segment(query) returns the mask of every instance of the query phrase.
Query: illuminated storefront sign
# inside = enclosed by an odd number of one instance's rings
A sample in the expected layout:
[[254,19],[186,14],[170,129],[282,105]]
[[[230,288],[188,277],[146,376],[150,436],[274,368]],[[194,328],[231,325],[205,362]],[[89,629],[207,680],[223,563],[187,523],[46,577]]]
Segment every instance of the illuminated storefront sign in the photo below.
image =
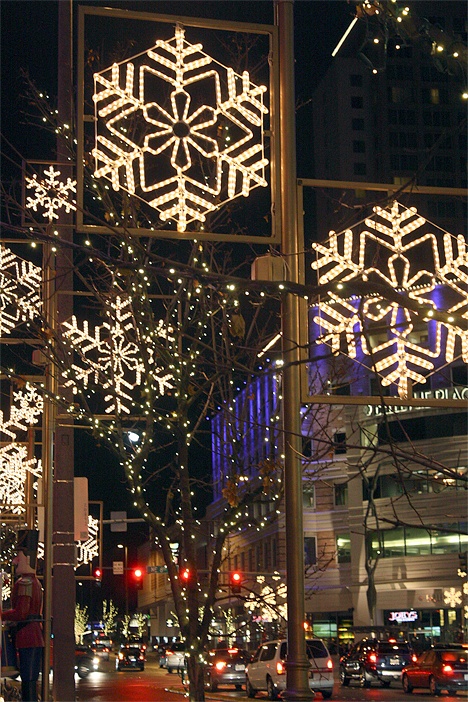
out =
[[[468,387],[455,386],[455,387],[440,388],[433,390],[414,392],[414,397],[424,399],[445,399],[468,400]],[[415,410],[420,410],[425,408],[419,407],[403,406],[385,406],[385,413],[394,413],[411,412]],[[382,414],[382,405],[365,405],[364,412],[366,416],[378,415]]]
[[396,622],[399,624],[405,622],[415,622],[418,618],[418,613],[414,609],[410,611],[394,611],[390,612],[388,618],[390,622]]

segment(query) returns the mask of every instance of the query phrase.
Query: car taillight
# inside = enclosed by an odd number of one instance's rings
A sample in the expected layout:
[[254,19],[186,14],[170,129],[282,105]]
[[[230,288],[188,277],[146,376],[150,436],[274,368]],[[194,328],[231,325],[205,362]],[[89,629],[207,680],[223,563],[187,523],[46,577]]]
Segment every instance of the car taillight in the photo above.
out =
[[165,655],[167,656],[174,655],[174,652],[170,650],[167,650]]
[[445,674],[451,674],[453,673],[453,669],[451,665],[447,664],[444,664],[442,667],[442,672]]
[[333,669],[333,663],[331,659],[328,659],[327,662],[327,668],[331,670]]
[[119,653],[118,656],[119,660],[123,660],[124,658],[124,657],[123,653]]
[[222,671],[226,666],[226,662],[220,660],[215,663],[215,667],[218,671]]
[[415,654],[414,653],[411,657],[411,660],[415,663],[418,659],[417,655]]
[[368,660],[372,663],[376,663],[377,661],[377,655],[374,653],[370,653],[368,656]]
[[276,671],[278,675],[281,675],[286,673],[286,671],[282,661],[278,661],[276,664]]
[[139,657],[140,660],[144,660],[144,655],[142,654],[140,654]]

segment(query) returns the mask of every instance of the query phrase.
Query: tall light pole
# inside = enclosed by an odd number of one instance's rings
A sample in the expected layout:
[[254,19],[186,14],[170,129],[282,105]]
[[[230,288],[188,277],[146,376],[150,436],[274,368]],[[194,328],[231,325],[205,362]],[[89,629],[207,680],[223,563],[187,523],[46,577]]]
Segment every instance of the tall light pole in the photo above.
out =
[[128,571],[127,573],[128,567],[128,549],[127,545],[119,544],[118,543],[117,548],[124,549],[124,577],[125,599],[125,615],[128,615]]
[[[283,399],[283,420],[285,467],[285,510],[288,634],[288,654],[286,664],[286,689],[283,694],[284,700],[307,701],[314,697],[309,688],[308,674],[310,666],[306,651],[303,623],[305,617],[304,549],[301,454],[300,387],[300,310],[298,297],[289,293],[284,297],[282,305]],[[294,32],[292,0],[275,0],[275,19],[279,35],[280,148],[282,253],[285,258],[290,282],[300,283],[302,248],[299,244],[299,231],[297,213],[294,66]]]

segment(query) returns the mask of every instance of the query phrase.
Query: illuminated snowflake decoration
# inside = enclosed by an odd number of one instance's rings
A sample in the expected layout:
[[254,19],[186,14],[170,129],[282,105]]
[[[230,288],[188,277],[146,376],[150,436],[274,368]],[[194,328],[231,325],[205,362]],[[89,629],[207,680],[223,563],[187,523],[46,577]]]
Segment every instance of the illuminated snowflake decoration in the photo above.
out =
[[[448,363],[454,359],[456,339],[460,341],[462,358],[468,362],[468,297],[468,256],[467,245],[463,236],[455,237],[434,227],[418,214],[415,208],[407,209],[395,201],[389,209],[374,207],[375,217],[364,220],[367,228],[355,235],[350,229],[340,235],[332,232],[327,244],[313,244],[318,257],[311,266],[318,271],[318,284],[338,283],[334,290],[328,292],[327,298],[320,300],[314,321],[322,334],[318,342],[329,344],[335,354],[344,350],[352,359],[357,357],[359,344],[363,355],[371,357],[375,369],[381,376],[383,385],[397,384],[400,397],[408,396],[408,382],[425,383],[426,375],[434,369],[436,359],[443,356]],[[354,281],[371,282],[383,283],[406,295],[421,306],[422,315],[393,301],[372,293],[365,297],[353,296],[345,298],[339,291],[342,283]],[[432,319],[436,311],[446,313],[442,322]]]
[[99,521],[88,514],[88,537],[86,540],[77,542],[77,567],[86,564],[91,563],[94,557],[99,557]]
[[[65,383],[65,387],[71,387],[77,393],[77,383],[82,381],[83,387],[87,387],[92,383],[99,385],[108,392],[104,397],[106,413],[129,414],[133,401],[131,391],[140,385],[145,368],[140,352],[130,299],[117,297],[112,307],[108,306],[106,310],[108,321],[91,331],[86,319],[81,329],[75,316],[63,324],[63,337],[68,340],[80,359],[81,363],[73,363]],[[161,395],[168,389],[172,387],[171,376],[153,363],[152,349],[148,347],[148,359],[153,366],[152,375]],[[168,339],[168,330],[159,325],[157,332],[160,337]]]
[[287,593],[287,586],[283,583],[274,588],[264,583],[264,579],[257,578],[257,581],[261,587],[260,595],[257,595],[253,592],[249,593],[249,598],[245,603],[245,608],[251,612],[254,620],[261,621],[272,621],[280,619],[287,621],[287,605],[286,601]]
[[268,162],[264,154],[263,120],[268,110],[262,102],[266,87],[252,84],[247,70],[241,76],[204,53],[202,44],[191,44],[186,41],[184,29],[177,25],[174,37],[167,41],[161,39],[147,52],[95,74],[96,144],[93,154],[95,158],[95,177],[110,179],[114,190],[122,189],[141,198],[159,212],[160,220],[177,222],[177,231],[184,232],[190,222],[204,223],[207,214],[240,195],[247,197],[253,188],[267,186],[265,172]]
[[2,442],[0,449],[0,501],[3,517],[7,510],[16,515],[23,513],[25,508],[25,486],[28,473],[38,477],[42,475],[42,468],[41,461],[34,457],[29,456],[27,445],[19,440],[20,433],[26,431],[29,427],[37,424],[42,414],[43,406],[43,398],[33,387],[28,385],[23,389],[13,392],[13,401],[10,411],[10,417],[6,419],[0,410],[0,435]]
[[68,177],[65,183],[57,178],[62,174],[51,165],[49,168],[44,170],[42,178],[35,173],[32,177],[25,176],[26,189],[35,191],[33,196],[27,196],[25,205],[26,209],[32,210],[36,212],[41,209],[41,215],[50,222],[59,217],[57,211],[64,208],[66,213],[76,210],[76,201],[71,199],[71,194],[76,192],[76,182]]
[[452,587],[447,590],[444,590],[444,603],[448,605],[449,607],[453,608],[462,604],[462,595],[461,591],[457,590],[453,587]]
[[42,280],[41,269],[33,264],[18,257],[9,249],[0,245],[0,336],[9,334],[21,323],[35,318],[40,312],[42,304],[40,295]]

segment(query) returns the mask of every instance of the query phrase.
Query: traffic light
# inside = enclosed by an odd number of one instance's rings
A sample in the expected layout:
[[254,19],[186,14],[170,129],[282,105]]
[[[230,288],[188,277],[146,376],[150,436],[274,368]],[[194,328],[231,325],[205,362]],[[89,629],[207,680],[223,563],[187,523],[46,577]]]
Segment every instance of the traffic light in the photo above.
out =
[[194,578],[193,572],[188,566],[184,566],[179,569],[179,578],[183,586],[189,588],[193,588],[195,583]]
[[96,585],[100,585],[101,584],[102,576],[102,570],[99,568],[95,568],[93,572],[93,574],[95,581]]
[[240,594],[241,592],[243,578],[241,573],[237,571],[233,571],[235,572],[230,573],[230,588],[232,594]]
[[140,567],[136,567],[133,571],[134,581],[135,579],[136,584],[136,588],[139,590],[143,589],[143,571]]

